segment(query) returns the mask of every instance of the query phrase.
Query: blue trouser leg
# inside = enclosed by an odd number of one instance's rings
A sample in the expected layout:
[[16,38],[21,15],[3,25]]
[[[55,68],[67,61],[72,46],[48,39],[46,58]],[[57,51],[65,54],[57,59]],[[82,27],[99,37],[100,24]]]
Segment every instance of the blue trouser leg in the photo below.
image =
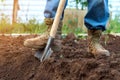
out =
[[108,4],[108,0],[87,0],[88,2],[88,13],[86,15],[84,20],[85,22],[86,27],[89,29],[102,30],[103,32],[106,28],[105,27],[107,22],[109,18],[109,13]]
[[[106,28],[105,27],[107,22],[109,18],[109,13],[108,4],[108,0],[87,0],[88,2],[88,11],[86,15],[84,20],[85,22],[86,27],[89,29],[90,29],[105,30]],[[45,6],[44,16],[47,18],[54,18],[56,13],[59,2],[59,0],[47,0],[46,7]],[[61,18],[62,20],[64,15],[64,10]],[[68,0],[66,0],[66,4],[65,7],[66,7]]]
[[[57,10],[58,5],[60,0],[47,0],[47,2],[45,8],[44,14],[45,18],[54,18]],[[61,17],[61,21],[62,20],[64,15],[64,10]],[[66,0],[66,3],[64,8],[65,10],[68,0]]]

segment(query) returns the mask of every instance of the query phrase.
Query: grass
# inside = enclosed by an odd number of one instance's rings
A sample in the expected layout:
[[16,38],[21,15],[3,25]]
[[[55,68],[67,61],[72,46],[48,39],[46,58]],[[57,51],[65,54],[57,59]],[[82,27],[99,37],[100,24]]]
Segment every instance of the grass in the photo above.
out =
[[79,27],[75,27],[75,29],[73,25],[73,27],[66,26],[68,25],[63,25],[62,32],[64,34],[75,33],[73,34],[77,35],[81,33],[85,33],[85,31],[84,31]]
[[110,24],[107,30],[105,31],[108,33],[120,33],[120,15],[115,16],[115,19],[110,20]]
[[[39,23],[36,19],[32,19],[30,20],[26,23],[17,23],[12,25],[10,22],[10,20],[7,16],[3,16],[0,20],[0,33],[34,33],[38,34],[42,33],[47,29],[45,24],[43,23]],[[72,17],[75,19],[71,20],[70,19],[66,22],[68,23],[64,23],[63,27],[62,28],[62,32],[63,34],[74,33],[76,35],[80,34],[81,33],[86,33],[79,25],[78,27],[78,22],[77,18]],[[115,19],[111,20],[110,21],[110,22],[108,29],[104,32],[109,33],[120,33],[120,16],[116,16]],[[67,24],[70,24],[70,26],[68,25]]]
[[8,19],[4,17],[0,20],[0,33],[10,33],[8,34],[15,33],[43,33],[46,29],[46,25],[43,23],[41,23],[41,24],[36,21],[36,19],[32,19],[30,20],[26,23],[20,23],[10,24],[10,20],[9,22]]

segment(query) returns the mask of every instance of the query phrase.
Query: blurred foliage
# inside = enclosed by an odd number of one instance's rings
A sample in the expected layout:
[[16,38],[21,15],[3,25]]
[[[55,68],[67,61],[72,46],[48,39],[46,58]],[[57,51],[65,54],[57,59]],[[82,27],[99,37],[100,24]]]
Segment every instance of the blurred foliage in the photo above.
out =
[[43,23],[36,22],[38,21],[36,19],[32,19],[25,23],[18,23],[12,24],[10,23],[10,19],[8,17],[4,16],[3,16],[1,20],[0,18],[0,33],[3,33],[1,34],[6,33],[43,33],[46,29],[47,28],[44,26],[47,26]]
[[76,29],[73,25],[73,27],[68,27],[70,26],[63,25],[62,30],[62,34],[66,34],[73,33],[76,35],[77,35],[81,33],[85,33],[85,31],[83,31],[80,27],[76,27]]
[[[0,33],[38,33],[36,34],[41,33],[42,33],[47,30],[45,29],[47,28],[45,24],[43,23],[39,23],[36,19],[32,19],[25,23],[17,23],[12,25],[10,22],[10,18],[9,20],[8,16],[3,15],[3,16],[0,20]],[[77,35],[81,33],[85,33],[85,31],[81,29],[80,25],[78,28],[78,25],[75,23],[74,22],[78,22],[76,18],[75,21],[73,22],[74,21],[68,21],[68,22],[71,26],[67,26],[65,23],[62,28],[62,33],[64,34],[73,33]],[[120,33],[120,15],[118,15],[114,18],[116,19],[112,19],[109,21],[109,25],[106,31],[104,32],[109,33]],[[73,24],[75,26],[72,26]]]
[[110,19],[108,29],[107,27],[106,33],[120,33],[120,15],[116,15],[114,19]]
[[0,2],[4,2],[6,0],[0,0]]
[[74,0],[76,3],[76,9],[78,9],[78,5],[81,4],[81,10],[84,10],[87,6],[88,5],[87,0]]
[[[22,26],[24,30],[23,32],[28,33],[43,33],[46,29],[46,25],[43,23],[40,24],[36,19],[32,19],[30,20],[26,23],[21,23]],[[19,31],[19,30],[18,29],[18,31]]]
[[2,18],[0,18],[0,33],[10,33],[12,28],[10,25],[12,25],[10,23],[10,19],[7,17],[9,16],[7,16],[3,14],[2,13]]

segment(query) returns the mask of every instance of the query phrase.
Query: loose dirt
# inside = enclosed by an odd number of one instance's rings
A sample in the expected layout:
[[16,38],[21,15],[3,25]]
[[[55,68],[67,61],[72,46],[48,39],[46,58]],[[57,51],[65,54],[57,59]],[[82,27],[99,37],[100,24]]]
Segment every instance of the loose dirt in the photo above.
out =
[[0,36],[0,80],[120,80],[120,37],[116,36],[108,35],[105,36],[107,37],[102,36],[101,42],[104,47],[110,51],[111,55],[110,57],[100,56],[95,57],[89,53],[87,51],[87,42],[86,38],[80,39],[76,38],[73,34],[69,34],[67,37],[62,40],[62,45],[63,43],[62,50],[59,52],[53,53],[51,58],[43,62],[42,63],[33,56],[35,52],[32,49],[24,47],[23,45],[23,41],[27,38],[35,37],[37,35],[23,36],[14,37],[10,36],[3,36],[5,35]]

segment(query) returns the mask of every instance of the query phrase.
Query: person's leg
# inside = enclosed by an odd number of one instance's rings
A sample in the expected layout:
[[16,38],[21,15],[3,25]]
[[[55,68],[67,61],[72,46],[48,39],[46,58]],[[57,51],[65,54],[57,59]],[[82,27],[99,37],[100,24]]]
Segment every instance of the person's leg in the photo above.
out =
[[94,30],[92,29],[98,30],[102,30],[103,32],[106,28],[105,27],[107,22],[109,18],[109,13],[108,4],[108,0],[87,0],[88,2],[88,11],[86,15],[84,21],[85,19],[85,24],[87,28],[91,30],[91,29]]
[[[44,12],[44,17],[45,17],[44,21],[48,28],[46,32],[42,35],[35,38],[33,38],[25,40],[24,45],[31,48],[38,49],[43,49],[45,46],[47,42],[49,35],[50,30],[53,23],[54,18],[57,10],[58,5],[60,0],[47,0],[47,1]],[[61,36],[62,22],[63,17],[64,13],[64,10],[61,17],[61,20],[59,24],[58,31],[56,37],[55,41],[56,40],[57,40],[61,38],[60,36]],[[66,0],[66,4],[65,7],[66,7],[68,0]]]
[[[44,12],[44,17],[46,18],[50,18],[54,19],[55,17],[55,16],[59,2],[61,0],[47,0],[47,1]],[[61,17],[61,21],[62,20],[64,15],[64,10]],[[65,10],[68,0],[66,0],[66,3],[64,8]]]
[[[57,9],[58,5],[60,0],[48,0],[47,2],[47,6],[46,4],[44,13],[45,19],[45,23],[48,24],[53,24],[48,22],[50,21],[51,22],[49,19],[54,20]],[[60,22],[58,28],[54,42],[52,50],[53,49],[55,51],[59,51],[61,48],[61,40],[62,26],[63,22],[62,22],[64,15],[64,11],[63,9],[63,13],[62,13]],[[66,0],[65,6],[64,8],[65,10],[68,0]],[[52,3],[52,4],[51,5],[51,3]],[[53,4],[54,4],[54,5],[53,6]],[[50,27],[51,29],[51,26]]]
[[84,22],[85,20],[85,24],[88,29],[88,44],[89,52],[93,54],[94,55],[103,54],[107,56],[111,55],[110,54],[109,51],[103,48],[99,41],[100,37],[102,33],[102,31],[106,30],[106,24],[109,18],[109,13],[108,4],[108,0],[87,0],[88,2],[88,12],[85,17]]

